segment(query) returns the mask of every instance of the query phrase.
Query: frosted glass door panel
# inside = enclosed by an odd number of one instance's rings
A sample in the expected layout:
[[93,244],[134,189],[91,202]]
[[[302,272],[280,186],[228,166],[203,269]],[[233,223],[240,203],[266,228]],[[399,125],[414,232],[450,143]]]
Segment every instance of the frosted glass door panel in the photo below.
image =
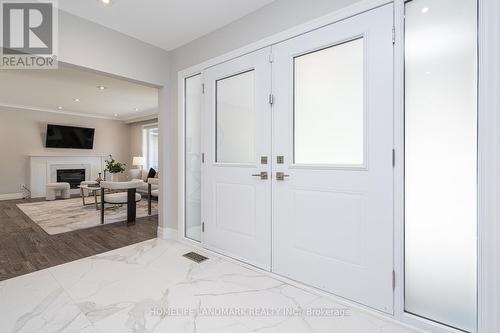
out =
[[202,96],[202,81],[201,74],[185,78],[185,177],[185,237],[201,242],[201,118]]
[[294,99],[295,163],[303,164],[362,165],[364,160],[364,109],[363,104],[364,40],[361,38],[294,58]]
[[469,332],[476,332],[477,257],[476,248],[477,206],[477,123],[476,96],[477,88],[476,47],[476,0],[414,0],[406,3],[405,59],[406,63],[405,158],[405,270],[405,311]]
[[254,123],[255,115],[254,106],[255,94],[254,71],[252,70],[222,79],[216,81],[216,121],[217,125],[216,134],[216,162],[221,163],[236,163],[249,164],[255,162],[254,145],[255,138],[254,133]]

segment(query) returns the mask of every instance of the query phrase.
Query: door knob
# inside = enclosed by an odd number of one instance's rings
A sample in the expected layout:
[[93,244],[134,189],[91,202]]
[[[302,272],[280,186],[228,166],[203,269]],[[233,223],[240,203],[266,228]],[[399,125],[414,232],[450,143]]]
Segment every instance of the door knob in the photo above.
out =
[[252,174],[253,177],[260,177],[261,180],[267,180],[268,178],[268,173],[265,171],[263,171],[257,174]]
[[286,179],[284,178],[291,176],[289,175],[288,175],[283,172],[276,172],[276,178],[278,181],[282,181]]

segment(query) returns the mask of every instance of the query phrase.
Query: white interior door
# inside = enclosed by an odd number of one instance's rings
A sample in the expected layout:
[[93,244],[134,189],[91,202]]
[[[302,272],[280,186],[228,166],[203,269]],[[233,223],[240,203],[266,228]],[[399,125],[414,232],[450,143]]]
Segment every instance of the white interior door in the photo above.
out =
[[271,76],[269,59],[270,49],[266,48],[210,68],[204,71],[205,93],[205,144],[204,229],[204,246],[210,249],[265,269],[269,270],[271,263],[271,201],[270,166],[269,161],[271,154],[271,111],[268,99],[271,87]]
[[[275,171],[284,173],[284,180],[273,178],[273,271],[277,273],[374,308],[391,313],[393,309],[393,171],[392,160],[393,138],[393,51],[392,36],[393,14],[392,5],[387,5],[273,46],[273,88],[275,96],[273,127]],[[283,156],[283,161],[277,161],[278,156]]]

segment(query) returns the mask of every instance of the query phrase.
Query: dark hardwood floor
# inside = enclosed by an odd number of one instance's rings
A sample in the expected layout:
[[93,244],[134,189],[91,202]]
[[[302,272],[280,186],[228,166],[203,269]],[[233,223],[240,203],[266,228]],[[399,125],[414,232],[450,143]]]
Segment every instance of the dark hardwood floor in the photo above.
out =
[[20,200],[0,201],[0,281],[50,267],[122,247],[150,239],[155,238],[157,234],[158,216],[139,218],[134,226],[127,227],[125,222],[111,224],[54,235],[50,235],[29,219],[16,205],[18,203],[38,201],[41,199],[33,199],[29,200]]

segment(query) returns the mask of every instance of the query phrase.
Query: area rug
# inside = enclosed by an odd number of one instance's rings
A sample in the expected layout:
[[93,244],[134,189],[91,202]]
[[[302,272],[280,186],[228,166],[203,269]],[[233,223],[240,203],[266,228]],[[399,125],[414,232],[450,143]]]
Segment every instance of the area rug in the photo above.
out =
[[[101,226],[100,219],[100,210],[96,210],[94,203],[93,197],[90,197],[85,200],[89,205],[83,206],[81,198],[75,198],[64,200],[46,201],[18,204],[17,207],[35,223],[39,225],[44,231],[51,235],[82,229]],[[127,205],[119,206],[106,205],[104,223],[109,224],[127,220]],[[137,218],[148,216],[148,201],[143,199],[137,203],[136,213]],[[153,200],[152,205],[152,215],[158,215],[157,202]]]

